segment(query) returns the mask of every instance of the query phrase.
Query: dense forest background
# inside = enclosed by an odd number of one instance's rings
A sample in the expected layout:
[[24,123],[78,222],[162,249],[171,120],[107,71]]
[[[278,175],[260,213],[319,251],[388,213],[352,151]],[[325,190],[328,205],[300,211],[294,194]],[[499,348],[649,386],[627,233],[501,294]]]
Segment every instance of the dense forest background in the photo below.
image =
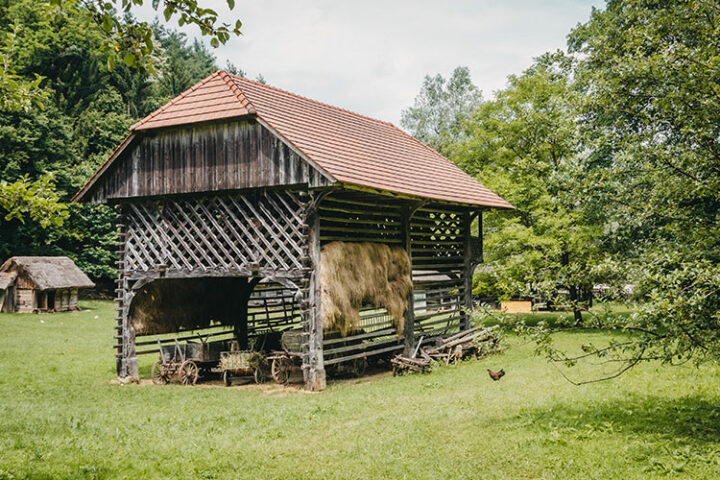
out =
[[[598,354],[616,353],[620,363],[657,359],[667,362],[716,360],[720,352],[720,4],[711,0],[610,0],[569,33],[566,50],[544,54],[520,74],[509,76],[506,88],[484,96],[473,83],[467,68],[458,67],[449,78],[427,76],[414,105],[403,112],[401,125],[518,207],[511,212],[487,212],[484,216],[486,262],[475,275],[475,293],[486,298],[530,297],[551,301],[563,290],[570,297],[559,300],[572,306],[576,326],[605,326],[633,331],[633,341],[616,343]],[[157,23],[120,60],[106,40],[114,30],[133,33],[133,19],[127,13],[88,22],[85,14],[50,16],[38,2],[27,0],[0,1],[0,33],[7,39],[0,48],[5,64],[0,93],[7,92],[8,66],[29,83],[40,74],[42,95],[34,97],[32,108],[20,108],[0,97],[0,206],[11,212],[0,219],[0,259],[21,254],[69,255],[96,281],[108,284],[113,277],[113,212],[101,206],[63,205],[125,136],[129,126],[219,67],[206,46]],[[594,285],[607,284],[607,293],[619,295],[629,283],[643,306],[621,325],[602,325],[602,319],[586,315]],[[558,355],[545,340],[548,355]],[[196,2],[178,2],[195,8]]]
[[[106,37],[101,27],[81,15],[48,16],[41,2],[22,0],[0,2],[0,38],[6,38],[16,24],[21,26],[15,35],[12,56],[13,69],[22,77],[31,79],[37,74],[45,78],[40,85],[47,94],[41,108],[21,109],[0,109],[0,179],[11,183],[26,176],[29,182],[40,180],[51,174],[51,180],[60,202],[67,202],[127,134],[131,125],[219,68],[209,48],[199,40],[189,41],[185,34],[165,28],[157,19],[151,26],[154,38],[154,48],[151,55],[155,73],[129,66],[121,62],[108,70],[108,54],[102,47]],[[0,218],[0,260],[15,255],[67,255],[75,260],[81,269],[102,285],[110,286],[116,274],[114,270],[114,211],[104,206],[68,204],[63,222],[42,223],[28,218]],[[224,68],[235,73],[244,74],[237,66],[228,63]],[[132,16],[119,17],[121,22],[132,23]]]

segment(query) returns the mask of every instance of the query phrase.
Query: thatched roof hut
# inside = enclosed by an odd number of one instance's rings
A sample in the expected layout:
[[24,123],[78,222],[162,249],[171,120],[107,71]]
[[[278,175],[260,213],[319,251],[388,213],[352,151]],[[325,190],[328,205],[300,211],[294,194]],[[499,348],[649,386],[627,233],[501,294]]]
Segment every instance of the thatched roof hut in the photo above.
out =
[[8,312],[16,311],[21,312],[62,311],[77,309],[78,289],[95,287],[94,283],[80,270],[70,258],[62,256],[53,257],[47,256],[32,257],[26,256],[19,256],[8,259],[0,268],[0,310]]

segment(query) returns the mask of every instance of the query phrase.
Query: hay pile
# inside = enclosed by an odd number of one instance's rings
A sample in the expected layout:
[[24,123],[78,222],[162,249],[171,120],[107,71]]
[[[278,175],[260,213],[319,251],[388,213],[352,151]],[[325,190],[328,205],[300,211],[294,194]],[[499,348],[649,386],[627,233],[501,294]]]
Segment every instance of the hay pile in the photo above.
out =
[[238,351],[234,352],[221,352],[220,361],[220,368],[223,370],[240,370],[257,369],[263,367],[266,362],[264,357],[261,353],[253,351]]
[[130,319],[136,335],[146,335],[170,333],[186,330],[194,330],[208,327],[212,324],[218,324],[232,326],[243,304],[243,295],[247,288],[246,279],[230,278],[206,278],[202,279],[160,279],[152,282],[138,291],[130,307]]
[[412,290],[409,258],[404,249],[383,244],[365,242],[359,243],[331,242],[322,247],[320,258],[320,283],[322,291],[322,299],[321,306],[325,330],[338,330],[344,337],[349,332],[357,330],[361,319],[359,312],[362,305],[370,305],[385,308],[393,319],[398,335],[402,337],[404,330],[404,313],[407,308],[407,298]]

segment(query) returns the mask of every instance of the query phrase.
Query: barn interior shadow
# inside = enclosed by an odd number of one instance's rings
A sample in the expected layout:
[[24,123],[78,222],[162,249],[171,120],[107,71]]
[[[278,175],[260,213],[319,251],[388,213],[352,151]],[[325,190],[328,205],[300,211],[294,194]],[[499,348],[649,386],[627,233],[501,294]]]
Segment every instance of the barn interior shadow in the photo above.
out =
[[609,401],[594,405],[577,406],[573,405],[560,405],[551,409],[536,408],[523,410],[520,414],[506,420],[511,423],[526,425],[535,430],[548,432],[553,431],[581,432],[591,427],[600,431],[605,430],[627,434],[642,434],[650,438],[663,439],[673,439],[698,444],[720,443],[720,402],[710,397],[697,395],[689,396],[678,399],[669,399],[652,395],[630,395],[624,399]]

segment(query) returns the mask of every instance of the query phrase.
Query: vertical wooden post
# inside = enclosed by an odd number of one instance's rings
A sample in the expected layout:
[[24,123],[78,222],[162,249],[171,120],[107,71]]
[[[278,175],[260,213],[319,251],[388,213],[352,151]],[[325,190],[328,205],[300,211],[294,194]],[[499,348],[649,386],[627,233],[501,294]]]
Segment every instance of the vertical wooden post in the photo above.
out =
[[[414,310],[414,287],[408,295],[407,302],[408,305],[404,315],[404,355],[411,356],[415,348],[414,327],[415,319]],[[409,206],[403,209],[402,216],[402,224],[403,246],[410,260],[410,274],[412,279],[412,261],[411,222],[411,218],[416,208]]]
[[246,350],[248,347],[248,305],[251,289],[248,280],[245,279],[242,292],[238,292],[240,299],[240,308],[234,324],[234,335],[241,350]]
[[[127,318],[125,334],[126,340],[126,354],[127,376],[132,379],[139,380],[139,373],[138,362],[136,354],[135,337],[135,333],[130,318],[129,313],[126,318]],[[128,310],[129,312],[129,307],[131,300],[128,303]],[[134,296],[133,292],[132,296]]]
[[135,295],[135,290],[124,288],[122,304],[119,310],[122,320],[122,349],[118,375],[121,378],[125,379],[129,378],[134,379],[139,379],[138,363],[136,354],[135,339],[135,333],[132,324],[129,312],[132,301]]
[[463,274],[464,285],[463,312],[461,324],[461,329],[465,329],[469,328],[473,306],[472,299],[472,286],[474,266],[472,259],[473,254],[472,249],[471,227],[472,227],[472,214],[468,211],[463,213],[463,217],[464,253],[464,263]]
[[477,214],[478,228],[478,245],[479,251],[477,257],[477,263],[484,263],[484,253],[483,230],[483,219],[482,210],[479,210]]
[[308,350],[304,367],[305,388],[314,391],[324,390],[326,386],[326,375],[324,367],[323,342],[323,323],[321,311],[320,259],[320,220],[314,202],[311,202],[311,206],[307,214],[307,220],[309,228],[308,245],[311,267],[309,286],[306,330],[308,334]]
[[126,272],[127,242],[127,229],[125,213],[120,205],[115,207],[118,219],[117,227],[118,241],[118,258],[117,262],[118,268],[118,276],[116,290],[117,333],[116,337],[119,347],[116,356],[116,370],[119,377],[124,379],[129,378],[139,379],[138,365],[135,347],[135,333],[131,323],[129,311],[135,291],[130,287]]
[[250,278],[244,278],[243,291],[238,293],[239,297],[239,311],[234,326],[234,335],[238,343],[241,350],[249,349],[249,329],[248,325],[249,317],[249,302],[252,292],[261,280],[261,277],[254,277]]

